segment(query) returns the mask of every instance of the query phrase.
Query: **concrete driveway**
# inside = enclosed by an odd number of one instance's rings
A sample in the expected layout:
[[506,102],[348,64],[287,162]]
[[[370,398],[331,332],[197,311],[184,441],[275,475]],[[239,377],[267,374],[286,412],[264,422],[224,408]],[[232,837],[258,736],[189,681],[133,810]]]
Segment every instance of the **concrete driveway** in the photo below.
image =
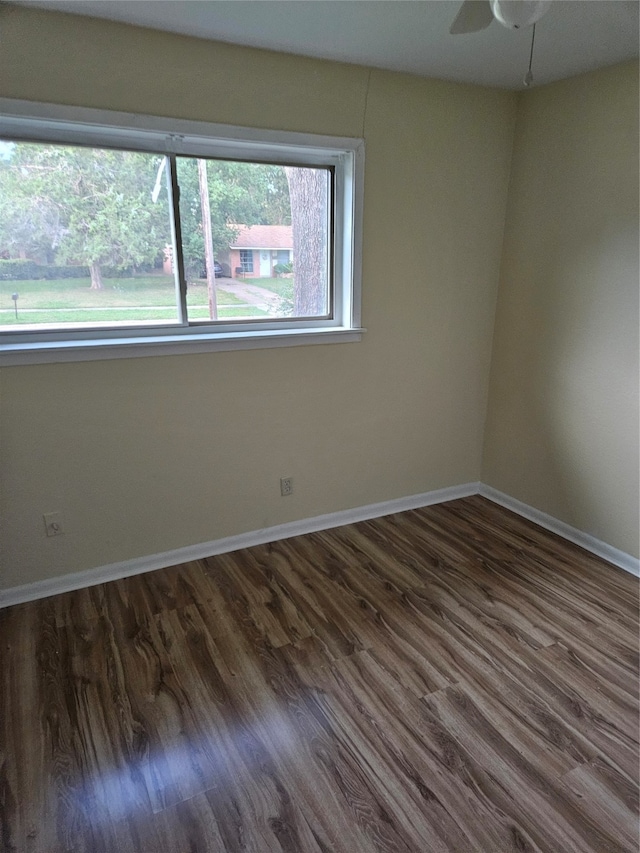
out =
[[274,293],[266,289],[249,283],[245,281],[231,278],[216,278],[216,284],[217,288],[235,296],[247,304],[258,308],[267,312],[278,308],[281,301],[281,297]]

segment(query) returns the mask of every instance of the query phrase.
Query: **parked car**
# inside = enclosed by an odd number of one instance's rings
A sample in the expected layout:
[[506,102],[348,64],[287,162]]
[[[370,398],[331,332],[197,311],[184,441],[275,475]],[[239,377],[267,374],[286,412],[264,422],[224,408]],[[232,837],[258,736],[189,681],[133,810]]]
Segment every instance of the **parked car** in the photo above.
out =
[[[224,269],[219,262],[214,260],[214,274],[216,278],[225,277]],[[199,278],[205,279],[207,274],[206,270],[206,266],[203,264],[202,268],[200,269]]]

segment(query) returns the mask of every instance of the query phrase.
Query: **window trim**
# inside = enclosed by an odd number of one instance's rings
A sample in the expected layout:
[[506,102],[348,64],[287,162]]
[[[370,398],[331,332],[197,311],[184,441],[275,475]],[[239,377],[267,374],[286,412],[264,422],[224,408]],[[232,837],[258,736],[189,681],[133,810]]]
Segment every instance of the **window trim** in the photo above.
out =
[[0,139],[107,147],[181,156],[195,156],[326,167],[334,172],[333,271],[333,318],[262,321],[258,323],[197,324],[186,326],[144,326],[4,332],[0,336],[0,364],[12,364],[176,354],[191,352],[257,348],[360,340],[362,332],[360,311],[364,156],[364,143],[362,139],[258,129],[211,123],[0,98]]

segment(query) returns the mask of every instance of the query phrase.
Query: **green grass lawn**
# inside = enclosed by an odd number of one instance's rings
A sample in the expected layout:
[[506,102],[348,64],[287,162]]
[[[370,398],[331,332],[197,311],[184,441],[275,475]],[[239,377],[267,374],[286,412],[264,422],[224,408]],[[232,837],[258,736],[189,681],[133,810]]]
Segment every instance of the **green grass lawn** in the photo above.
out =
[[[173,321],[177,319],[175,286],[173,276],[152,275],[125,279],[104,279],[104,288],[99,291],[90,290],[90,279],[77,278],[46,281],[38,280],[0,281],[0,325],[85,323],[138,322],[150,320]],[[217,299],[220,318],[265,316],[266,312],[248,304],[234,295],[218,289]],[[189,315],[191,319],[208,319],[208,295],[206,282],[196,282],[188,288]],[[16,320],[12,293],[18,293],[18,316]]]
[[246,278],[246,283],[258,286],[277,294],[293,303],[294,293],[294,286],[293,277],[287,278],[284,277],[280,278]]

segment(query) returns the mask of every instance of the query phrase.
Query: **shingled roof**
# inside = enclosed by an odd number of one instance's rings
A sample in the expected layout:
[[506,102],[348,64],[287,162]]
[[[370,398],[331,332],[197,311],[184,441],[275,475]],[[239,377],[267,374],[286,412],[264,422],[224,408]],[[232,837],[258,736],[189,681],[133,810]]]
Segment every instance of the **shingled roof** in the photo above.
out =
[[231,243],[230,249],[293,249],[292,225],[255,225],[253,226],[232,226],[240,229],[236,240]]

